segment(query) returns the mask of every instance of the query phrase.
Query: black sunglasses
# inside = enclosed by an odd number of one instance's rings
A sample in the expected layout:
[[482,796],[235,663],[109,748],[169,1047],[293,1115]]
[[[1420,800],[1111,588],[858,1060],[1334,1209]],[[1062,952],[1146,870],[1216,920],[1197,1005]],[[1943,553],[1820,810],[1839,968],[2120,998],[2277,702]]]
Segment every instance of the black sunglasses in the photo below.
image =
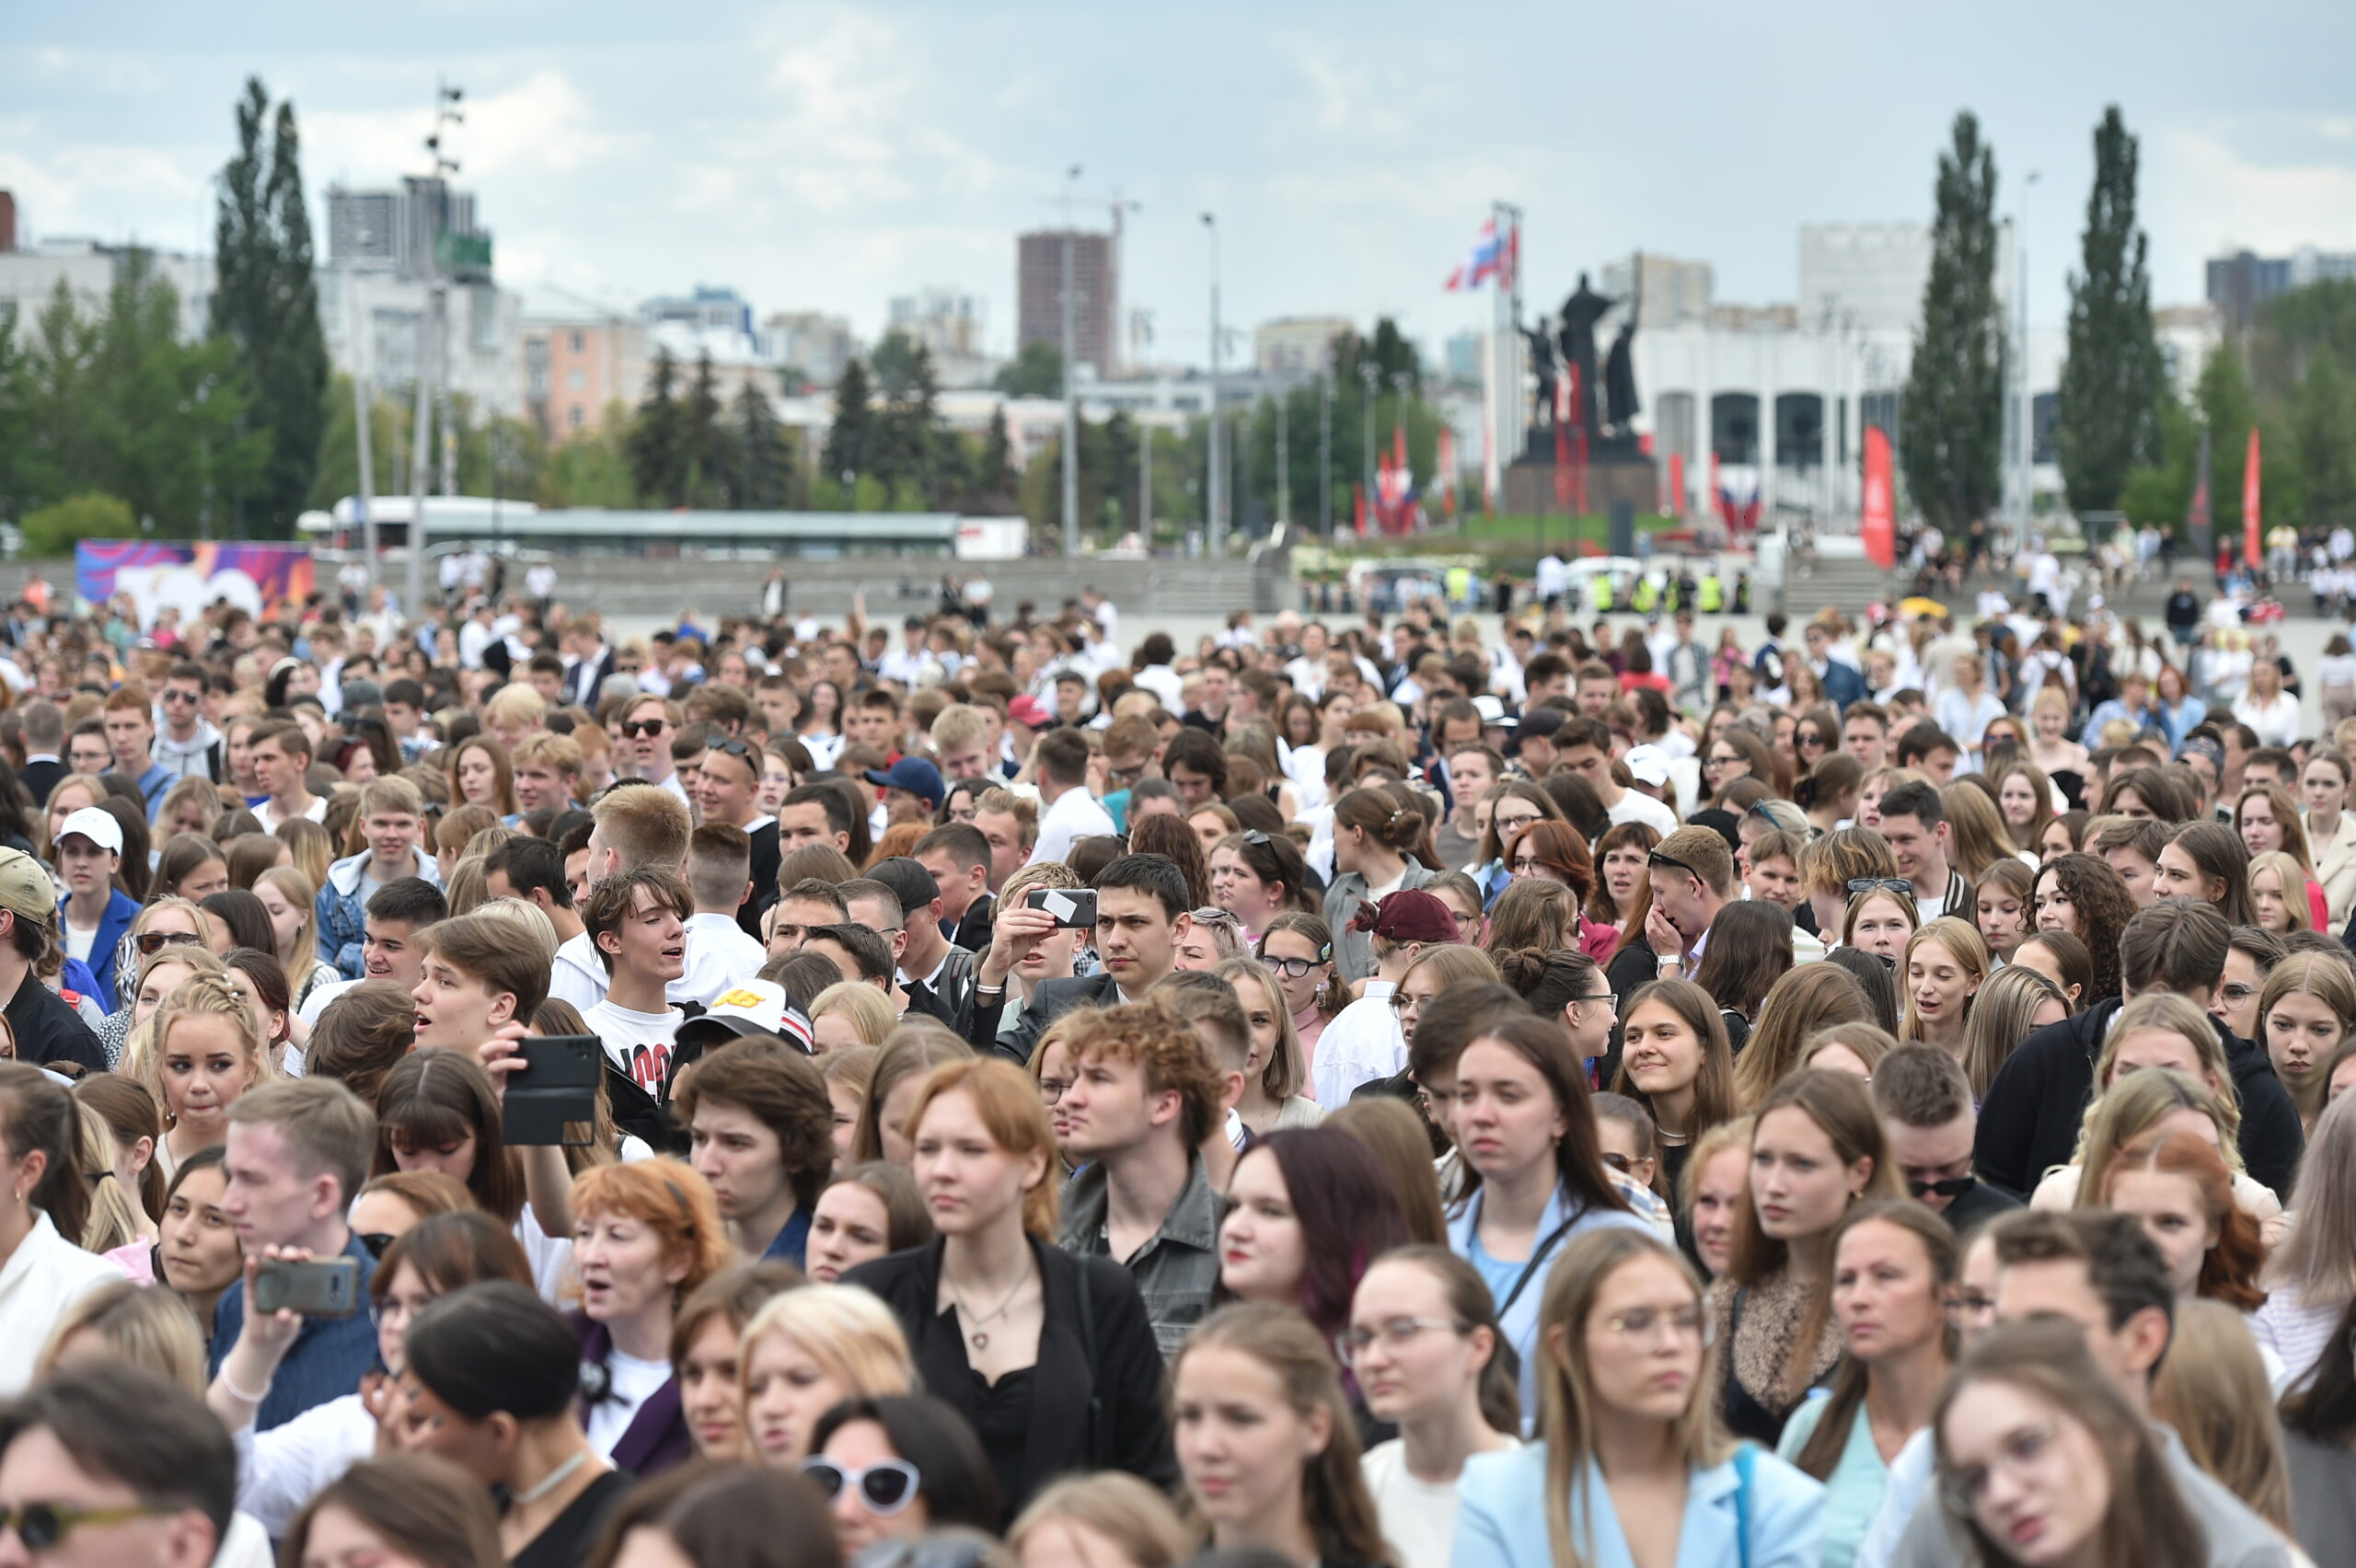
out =
[[1666,866],[1695,877],[1697,881],[1701,880],[1700,873],[1684,861],[1666,855],[1657,849],[1647,850],[1647,866]]
[[648,720],[625,721],[620,727],[624,736],[630,738],[653,738],[664,732],[667,726],[667,719]]
[[385,1251],[397,1238],[391,1233],[372,1232],[368,1233],[354,1233],[357,1239],[373,1258],[381,1259]]
[[1906,1184],[1910,1192],[1915,1198],[1920,1199],[1934,1194],[1950,1201],[1958,1199],[1969,1193],[1977,1184],[1976,1175],[1966,1175],[1930,1182],[1909,1180]]
[[154,956],[168,945],[197,944],[203,940],[191,932],[142,932],[133,939],[134,950],[143,956]]
[[1861,894],[1881,891],[1911,894],[1913,890],[1911,882],[1898,878],[1863,878],[1849,880],[1845,885],[1848,893],[1854,896]]
[[158,1504],[138,1504],[115,1507],[78,1508],[58,1504],[33,1502],[16,1509],[0,1507],[0,1531],[13,1529],[29,1553],[46,1553],[81,1526],[119,1524],[144,1517],[158,1516],[179,1511]]

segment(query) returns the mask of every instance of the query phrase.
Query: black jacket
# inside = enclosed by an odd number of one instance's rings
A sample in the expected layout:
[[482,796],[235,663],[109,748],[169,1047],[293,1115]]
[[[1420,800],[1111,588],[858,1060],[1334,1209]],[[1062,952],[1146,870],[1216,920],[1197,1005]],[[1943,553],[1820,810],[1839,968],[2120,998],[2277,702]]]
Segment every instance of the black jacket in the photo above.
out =
[[761,920],[765,912],[781,896],[777,882],[781,859],[779,833],[774,818],[748,833],[751,848],[747,876],[752,888],[736,915],[740,928],[756,940],[761,939]]
[[[1010,1521],[1050,1481],[1065,1473],[1106,1469],[1125,1470],[1164,1491],[1174,1490],[1178,1475],[1161,1401],[1163,1366],[1138,1286],[1126,1269],[1107,1259],[1075,1255],[1034,1239],[1032,1246],[1043,1278],[1044,1320],[1032,1383],[1033,1407],[1012,1493],[1000,1499]],[[981,1395],[955,1312],[937,1310],[944,1241],[935,1241],[861,1264],[842,1275],[842,1283],[868,1288],[891,1309],[907,1334],[922,1387],[974,1420]],[[1088,1291],[1088,1311],[1081,1313],[1081,1289]]]
[[[1980,1110],[1974,1158],[1979,1178],[2017,1196],[2027,1197],[2048,1169],[2070,1161],[2093,1087],[2093,1069],[2120,1001],[2113,997],[2030,1034],[2001,1066]],[[2304,1141],[2295,1107],[2261,1049],[2232,1034],[2219,1021],[2216,1025],[2241,1105],[2240,1150],[2247,1174],[2280,1195],[2287,1193]]]
[[1047,1026],[1065,1012],[1080,1006],[1106,1007],[1117,1004],[1121,996],[1110,973],[1091,976],[1044,981],[1028,999],[1019,1021],[1000,1033],[999,1026],[1004,1005],[1004,997],[990,1000],[976,994],[966,1032],[967,1042],[980,1054],[994,1053],[1025,1067],[1039,1038]]
[[63,762],[54,758],[44,758],[29,762],[17,775],[19,783],[25,788],[37,809],[45,805],[48,796],[57,783],[67,774]]
[[14,997],[6,1002],[5,1015],[15,1039],[15,1059],[38,1066],[70,1061],[91,1074],[110,1070],[103,1043],[75,1009],[29,971]]
[[998,900],[996,895],[986,894],[972,902],[953,930],[945,933],[953,944],[979,955],[987,952],[993,939]]

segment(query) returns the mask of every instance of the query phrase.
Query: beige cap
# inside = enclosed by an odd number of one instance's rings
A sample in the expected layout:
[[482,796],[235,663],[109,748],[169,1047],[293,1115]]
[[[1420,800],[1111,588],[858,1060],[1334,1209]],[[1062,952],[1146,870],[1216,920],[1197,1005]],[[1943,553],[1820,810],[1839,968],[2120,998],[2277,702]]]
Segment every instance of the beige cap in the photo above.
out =
[[41,862],[31,856],[11,848],[0,847],[0,906],[26,919],[46,926],[53,922],[58,896],[54,884]]

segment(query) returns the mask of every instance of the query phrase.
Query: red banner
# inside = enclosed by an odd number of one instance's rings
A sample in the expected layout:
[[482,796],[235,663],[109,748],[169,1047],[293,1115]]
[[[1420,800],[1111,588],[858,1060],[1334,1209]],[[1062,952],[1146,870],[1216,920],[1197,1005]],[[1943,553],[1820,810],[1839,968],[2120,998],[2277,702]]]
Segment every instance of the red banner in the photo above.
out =
[[1877,426],[1868,426],[1864,432],[1861,536],[1866,556],[1884,571],[1892,570],[1895,563],[1894,504],[1891,450],[1887,433]]
[[1669,474],[1669,492],[1665,514],[1681,519],[1684,514],[1686,497],[1684,455],[1680,452],[1670,454]]
[[2261,488],[2261,456],[2259,430],[2254,425],[2249,432],[2243,486],[2244,541],[2245,564],[2254,570],[2259,566],[2261,559],[2260,528]]

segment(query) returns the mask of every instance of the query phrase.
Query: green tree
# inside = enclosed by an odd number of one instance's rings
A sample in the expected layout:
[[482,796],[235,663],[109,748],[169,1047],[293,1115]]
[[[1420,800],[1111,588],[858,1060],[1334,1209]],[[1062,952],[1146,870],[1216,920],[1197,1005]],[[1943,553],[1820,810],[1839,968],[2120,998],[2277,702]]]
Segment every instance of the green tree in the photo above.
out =
[[849,360],[836,386],[837,409],[824,449],[824,478],[837,486],[851,483],[852,477],[867,472],[874,466],[871,454],[876,439],[876,415],[871,404],[870,381],[865,363],[855,357]]
[[732,467],[727,437],[722,428],[722,406],[717,391],[714,367],[708,352],[699,356],[694,377],[681,411],[681,443],[687,460],[687,473],[681,500],[676,504],[698,508],[720,508],[726,504],[726,483]]
[[1981,143],[1976,118],[1967,110],[1955,119],[1952,146],[1939,156],[1933,255],[1904,400],[1899,455],[1909,493],[1930,522],[1950,531],[1985,515],[1999,493],[2004,352],[1994,288],[1997,235],[1994,214],[1997,182],[1992,150]]
[[930,377],[926,348],[897,329],[887,332],[872,352],[868,366],[877,389],[886,399],[896,399],[912,394],[920,377]]
[[772,405],[756,381],[748,377],[731,405],[728,434],[732,465],[728,490],[731,507],[739,510],[778,510],[786,507],[793,480],[791,453]]
[[2154,400],[2154,421],[2157,436],[2158,460],[2132,468],[2123,480],[2116,507],[2137,527],[2149,524],[2180,536],[2191,497],[2200,436],[2191,412],[2165,383]]
[[658,349],[646,393],[638,409],[626,445],[634,489],[648,504],[664,507],[684,506],[692,457],[687,445],[684,405],[676,394],[677,365],[666,349]]
[[2292,462],[2301,482],[2304,503],[2303,519],[2309,527],[2327,528],[2356,518],[2356,397],[2339,354],[2327,344],[2317,347],[2308,359],[2305,375],[2288,414]]
[[1062,360],[1059,349],[1053,342],[1035,340],[1021,348],[1015,360],[1001,368],[994,380],[995,388],[1010,397],[1058,398],[1062,395]]
[[2055,442],[2070,502],[2080,513],[2115,509],[2129,472],[2157,458],[2159,448],[2158,406],[2163,370],[2152,323],[2147,236],[2137,226],[2135,212],[2139,151],[2116,106],[2110,107],[2095,135],[2096,167],[2082,245],[2082,271],[2072,275],[2067,354],[2060,378]]
[[77,495],[24,514],[20,522],[26,553],[36,558],[72,554],[75,542],[81,539],[128,538],[137,535],[137,523],[129,505],[112,495],[93,492]]
[[1010,432],[1005,415],[1003,404],[994,407],[983,446],[974,485],[976,499],[984,502],[1012,503],[1015,488]]
[[2257,422],[2257,409],[2239,352],[2229,342],[2214,351],[2204,366],[2196,389],[2196,405],[2210,434],[2212,453],[2211,485],[2212,518],[2220,536],[2242,525],[2242,489],[2249,429]]
[[314,279],[313,242],[301,177],[299,136],[292,102],[280,103],[266,150],[262,132],[269,116],[269,96],[258,78],[249,78],[237,110],[238,149],[222,171],[216,213],[216,284],[211,306],[211,331],[227,342],[251,394],[243,428],[264,435],[270,446],[250,523],[256,529],[288,537],[320,464],[329,372]]
[[629,409],[618,400],[608,404],[595,428],[579,432],[549,451],[536,499],[542,507],[592,506],[630,510],[641,504],[630,456],[633,426]]

